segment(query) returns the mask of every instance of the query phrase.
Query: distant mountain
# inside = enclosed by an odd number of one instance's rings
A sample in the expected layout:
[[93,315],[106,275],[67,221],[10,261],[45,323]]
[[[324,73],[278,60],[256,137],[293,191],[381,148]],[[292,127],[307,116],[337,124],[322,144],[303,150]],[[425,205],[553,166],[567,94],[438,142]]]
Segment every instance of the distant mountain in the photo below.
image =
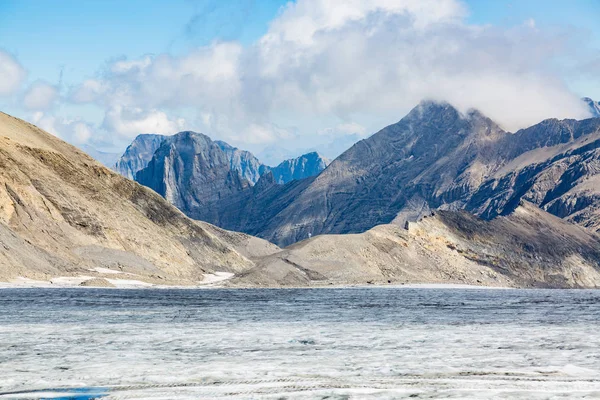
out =
[[130,179],[134,179],[137,172],[142,169],[145,168],[152,158],[155,152],[160,146],[166,136],[157,134],[139,134],[127,148],[123,155],[118,160],[115,166],[115,170],[122,175]]
[[135,176],[136,181],[153,189],[189,216],[193,218],[221,225],[223,221],[220,212],[220,203],[225,203],[232,198],[238,198],[241,193],[252,187],[254,182],[260,182],[259,176],[268,175],[272,177],[276,174],[281,182],[303,178],[319,172],[325,167],[327,161],[315,153],[303,156],[283,163],[273,170],[262,164],[249,152],[240,150],[220,141],[213,141],[206,135],[188,131],[164,138],[160,146],[154,153],[153,157],[144,168],[138,171]]
[[598,118],[600,117],[600,102],[596,101],[593,100],[587,97],[586,97],[582,99],[588,106],[591,112],[593,117]]
[[365,136],[356,133],[344,135],[320,137],[321,143],[309,147],[297,148],[294,150],[277,145],[273,145],[269,146],[257,153],[257,157],[267,165],[277,165],[289,159],[296,158],[298,153],[306,154],[314,152],[318,152],[323,158],[333,160],[360,140]]
[[487,218],[510,213],[522,199],[530,201],[556,215],[595,229],[600,229],[600,180],[599,176],[600,118],[581,121],[551,119],[513,134],[504,131],[494,122],[475,110],[463,115],[448,103],[422,102],[400,121],[359,142],[335,160],[318,176],[282,186],[267,178],[258,188],[246,189],[235,199],[226,199],[220,203],[223,227],[260,236],[280,245],[287,245],[316,234],[363,232],[377,225],[393,222],[401,225],[439,207],[452,210],[465,209]]
[[146,167],[137,172],[135,178],[138,182],[151,188],[164,197],[171,203],[193,218],[208,221],[217,221],[214,208],[207,207],[210,203],[239,192],[251,184],[241,176],[240,171],[232,168],[231,151],[223,151],[223,145],[213,141],[208,136],[198,133],[186,131],[165,138]]
[[312,152],[296,158],[288,160],[286,160],[277,166],[271,169],[275,181],[279,184],[284,184],[293,180],[298,180],[317,175],[326,168],[330,161],[316,152]]
[[[241,178],[245,179],[250,185],[254,185],[262,175],[269,171],[273,170],[278,183],[286,183],[294,179],[301,179],[319,174],[328,164],[329,160],[313,152],[292,159],[286,160],[276,167],[270,167],[262,163],[250,152],[236,148],[223,141],[213,141],[222,150],[229,162],[229,168],[240,173]],[[169,136],[150,134],[142,134],[137,136],[117,162],[112,164],[115,170],[124,176],[135,180],[136,173],[146,167],[162,143]]]

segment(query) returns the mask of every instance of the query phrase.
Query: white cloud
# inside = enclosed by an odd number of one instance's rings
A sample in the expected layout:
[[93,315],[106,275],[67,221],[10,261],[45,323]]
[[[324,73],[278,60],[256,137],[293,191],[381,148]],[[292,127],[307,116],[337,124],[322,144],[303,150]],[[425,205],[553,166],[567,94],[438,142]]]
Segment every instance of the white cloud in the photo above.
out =
[[117,106],[110,109],[106,114],[103,124],[103,128],[110,132],[126,137],[134,137],[141,133],[173,134],[182,130],[185,124],[185,119],[171,120],[165,112],[154,110],[146,111],[140,108],[129,108]]
[[20,87],[26,77],[26,73],[23,67],[19,64],[17,60],[9,54],[1,50],[0,51],[0,96],[7,96],[15,93]]
[[23,97],[23,104],[26,109],[39,111],[40,110],[46,110],[51,108],[58,96],[58,91],[57,87],[43,81],[37,81],[30,85]]
[[353,122],[348,122],[346,123],[341,123],[334,127],[326,128],[318,131],[319,135],[333,136],[333,137],[337,136],[352,135],[364,136],[368,133],[366,128],[360,124]]
[[77,145],[83,144],[89,141],[94,134],[94,129],[91,125],[80,119],[75,119],[65,118],[45,113],[41,111],[33,112],[31,119],[33,123],[42,129],[64,140]]
[[[181,109],[195,108],[198,123],[211,136],[234,140],[239,144],[270,143],[306,135],[304,146],[311,146],[311,135],[356,133],[362,136],[377,131],[386,123],[397,121],[423,98],[446,100],[462,109],[477,108],[507,129],[515,130],[550,117],[586,117],[586,109],[560,78],[559,59],[571,56],[569,38],[541,30],[533,20],[512,28],[470,25],[466,21],[467,9],[460,0],[300,0],[288,4],[271,24],[268,32],[253,45],[244,47],[235,42],[216,42],[179,57],[164,54],[114,62],[97,80],[85,82],[72,93],[75,102],[94,102],[105,108],[104,128],[124,136],[147,132],[173,133],[185,123],[167,115],[166,111],[178,114]],[[328,120],[329,132],[315,121]]]
[[89,103],[99,100],[104,93],[105,93],[107,89],[103,83],[97,80],[93,79],[88,79],[75,88],[70,94],[70,98],[73,102],[78,104]]

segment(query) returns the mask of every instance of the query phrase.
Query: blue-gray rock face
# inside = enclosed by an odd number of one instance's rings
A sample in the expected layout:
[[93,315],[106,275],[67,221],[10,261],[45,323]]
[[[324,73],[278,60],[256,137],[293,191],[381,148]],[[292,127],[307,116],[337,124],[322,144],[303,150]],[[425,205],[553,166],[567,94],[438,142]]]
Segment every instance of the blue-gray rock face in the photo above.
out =
[[[306,154],[297,158],[284,161],[276,167],[270,167],[262,163],[249,151],[241,150],[222,141],[213,141],[222,150],[229,161],[229,168],[239,172],[242,178],[248,181],[250,185],[254,185],[262,175],[269,171],[273,170],[277,182],[283,184],[295,179],[303,179],[310,176],[315,176],[328,166],[329,160],[315,152]],[[117,162],[111,164],[116,171],[128,178],[135,179],[136,173],[147,166],[156,151],[167,136],[151,134],[142,134],[137,136]]]
[[165,135],[151,134],[139,134],[128,147],[116,164],[114,168],[120,174],[130,179],[134,179],[137,172],[142,169],[145,168],[152,158],[155,152],[160,146],[163,141],[166,137]]
[[268,166],[262,164],[251,152],[238,149],[222,141],[215,141],[214,143],[220,147],[229,159],[229,165],[231,169],[239,172],[242,178],[246,179],[250,184],[254,185],[265,172],[269,170]]
[[330,161],[316,152],[312,152],[293,159],[286,160],[279,164],[278,166],[271,169],[276,183],[280,184],[284,184],[294,180],[298,180],[317,175],[326,168]]
[[596,101],[593,100],[587,97],[586,97],[582,99],[588,106],[592,114],[592,116],[596,118],[600,118],[600,102]]
[[137,172],[135,180],[144,185],[150,187],[192,218],[211,222],[218,223],[218,210],[209,205],[237,193],[250,186],[249,182],[241,176],[239,171],[231,168],[230,154],[223,150],[222,146],[211,140],[208,136],[198,133],[187,131],[165,138],[146,167]]
[[[136,173],[135,180],[142,184],[151,188],[160,194],[190,217],[222,226],[233,224],[228,220],[229,214],[223,212],[224,206],[237,199],[255,184],[258,191],[264,186],[264,179],[259,177],[268,175],[268,182],[276,185],[270,168],[262,164],[249,152],[237,149],[221,141],[212,141],[207,135],[191,132],[182,132],[169,137],[165,137],[147,165]],[[300,157],[277,167],[279,179],[284,182],[320,172],[326,165],[326,160],[315,153]]]

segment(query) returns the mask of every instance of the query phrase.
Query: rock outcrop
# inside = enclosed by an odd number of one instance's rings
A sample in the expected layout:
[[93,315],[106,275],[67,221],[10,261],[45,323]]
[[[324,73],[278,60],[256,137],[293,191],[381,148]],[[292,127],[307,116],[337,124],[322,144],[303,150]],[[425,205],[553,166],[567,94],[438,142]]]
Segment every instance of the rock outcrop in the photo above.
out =
[[241,217],[236,213],[227,211],[227,205],[237,202],[251,193],[257,193],[260,188],[264,187],[264,183],[253,189],[251,188],[267,175],[278,177],[279,182],[287,182],[316,174],[326,167],[327,160],[315,153],[311,153],[283,163],[274,169],[263,165],[249,152],[240,150],[220,141],[212,141],[208,136],[193,132],[182,132],[165,138],[146,167],[136,172],[135,181],[151,188],[192,218],[212,223],[224,227],[241,225],[237,222]]

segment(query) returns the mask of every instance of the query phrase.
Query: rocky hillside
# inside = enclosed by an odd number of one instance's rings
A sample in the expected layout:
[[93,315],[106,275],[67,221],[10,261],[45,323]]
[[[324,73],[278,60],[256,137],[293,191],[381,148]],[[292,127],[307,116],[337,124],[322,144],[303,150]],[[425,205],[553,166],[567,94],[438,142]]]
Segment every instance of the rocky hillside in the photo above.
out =
[[543,208],[553,214],[597,231],[600,227],[600,119],[590,119],[582,121],[564,120],[566,121],[548,120],[514,134],[506,142],[507,154],[517,153],[516,148],[532,149],[517,156],[507,156],[508,162],[498,169],[473,192],[461,206],[486,218],[492,218],[496,215],[510,213],[520,200],[525,199]]
[[45,280],[58,276],[83,276],[89,278],[117,278],[167,284],[192,284],[217,271],[239,273],[255,265],[251,259],[276,251],[276,247],[266,242],[246,235],[228,232],[188,218],[154,192],[107,169],[82,152],[34,126],[0,112],[0,281],[22,277]]
[[447,103],[423,102],[400,121],[359,142],[335,160],[318,176],[297,184],[276,188],[266,184],[261,186],[266,192],[246,191],[235,200],[228,199],[221,203],[224,227],[250,233],[284,246],[317,234],[363,232],[377,225],[394,222],[401,225],[439,207],[456,210],[465,209],[487,218],[511,212],[521,199],[530,201],[557,215],[589,227],[597,227],[600,186],[594,183],[597,178],[597,149],[600,144],[600,118],[581,121],[552,119],[515,133],[504,132],[496,123],[475,110],[464,115]]
[[491,221],[482,220],[466,212],[440,211],[422,218],[419,222],[408,224],[408,230],[396,225],[381,225],[360,234],[334,235],[321,235],[295,244],[258,262],[257,266],[238,275],[229,283],[233,286],[293,286],[343,284],[384,284],[445,283],[518,287],[600,287],[600,238],[588,231],[551,215],[531,204],[523,202],[508,217],[499,217]]

